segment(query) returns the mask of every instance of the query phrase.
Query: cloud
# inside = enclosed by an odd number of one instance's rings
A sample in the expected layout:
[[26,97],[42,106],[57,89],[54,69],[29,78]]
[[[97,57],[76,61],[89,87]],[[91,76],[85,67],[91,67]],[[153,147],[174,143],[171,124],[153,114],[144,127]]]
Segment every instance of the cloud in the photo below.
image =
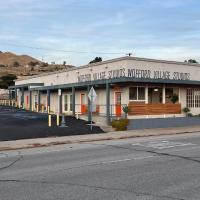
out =
[[142,50],[138,51],[138,55],[141,56],[153,58],[162,59],[179,61],[183,61],[187,59],[193,58],[194,59],[200,60],[199,50],[200,49],[177,46],[178,47],[160,47],[154,48],[156,47],[150,48],[146,49],[148,50],[140,49]]
[[[101,56],[105,59],[121,56],[128,52],[134,52],[138,55],[146,57],[151,57],[169,59],[182,59],[187,56],[198,57],[198,51],[200,44],[200,18],[199,9],[200,3],[196,0],[167,0],[163,1],[159,0],[128,0],[124,1],[118,0],[101,1],[97,0],[87,0],[83,1],[77,0],[50,0],[46,1],[36,0],[9,0],[1,2],[0,13],[0,23],[1,29],[0,42],[4,41],[30,46],[77,51],[88,51],[90,54],[77,54],[58,52],[37,50],[33,50],[21,47],[3,46],[9,50],[17,51],[16,53],[24,52],[41,58],[43,55],[46,60],[53,61],[62,62],[64,59],[78,65],[87,63],[95,56]],[[122,55],[97,55],[93,53],[98,51],[103,52],[123,52]]]

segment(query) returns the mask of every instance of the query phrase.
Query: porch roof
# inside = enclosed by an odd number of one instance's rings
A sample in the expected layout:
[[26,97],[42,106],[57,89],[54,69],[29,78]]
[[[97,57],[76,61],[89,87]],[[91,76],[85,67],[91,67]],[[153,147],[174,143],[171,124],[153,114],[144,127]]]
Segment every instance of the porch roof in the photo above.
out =
[[44,86],[44,83],[27,83],[29,84],[24,84],[11,86],[7,89],[23,89],[21,88],[27,89],[31,89],[31,87],[40,87]]
[[[30,90],[35,91],[52,90],[61,89],[65,89],[74,87],[78,88],[95,85],[104,85],[108,83],[108,84],[127,83],[132,83],[130,82],[139,83],[143,83],[150,84],[148,83],[161,84],[172,84],[181,85],[196,86],[200,86],[200,81],[196,81],[180,80],[159,79],[146,79],[127,77],[122,77],[120,78],[106,79],[91,81],[75,83],[64,84],[47,86],[37,87],[32,87],[34,88],[29,87]],[[19,89],[19,86],[18,87]]]

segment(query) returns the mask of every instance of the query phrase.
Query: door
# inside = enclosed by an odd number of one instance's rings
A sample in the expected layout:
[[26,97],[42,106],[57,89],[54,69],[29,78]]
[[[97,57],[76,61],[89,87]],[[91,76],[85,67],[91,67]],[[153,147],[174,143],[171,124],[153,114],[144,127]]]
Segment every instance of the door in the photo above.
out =
[[33,106],[34,104],[34,109],[36,109],[38,104],[38,95],[34,95],[34,102]]
[[116,116],[121,116],[121,92],[116,92],[115,95],[115,112]]
[[86,95],[85,94],[81,94],[81,114],[85,114],[87,112],[86,101]]
[[72,94],[66,94],[62,96],[64,97],[63,101],[63,111],[65,112],[69,112],[67,113],[72,112]]

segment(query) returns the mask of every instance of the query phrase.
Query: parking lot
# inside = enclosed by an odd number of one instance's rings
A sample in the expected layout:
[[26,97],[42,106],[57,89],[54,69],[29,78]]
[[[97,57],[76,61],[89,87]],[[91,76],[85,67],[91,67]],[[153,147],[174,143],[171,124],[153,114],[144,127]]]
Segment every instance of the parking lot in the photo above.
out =
[[52,127],[48,127],[48,118],[47,114],[37,113],[23,110],[4,106],[0,106],[0,141],[13,140],[33,138],[50,137],[60,136],[77,135],[96,133],[102,133],[103,131],[98,127],[94,126],[92,132],[87,124],[87,122],[79,119],[79,120],[69,116],[65,117],[66,123],[68,127],[62,128],[56,126],[56,118],[54,115],[52,118]]

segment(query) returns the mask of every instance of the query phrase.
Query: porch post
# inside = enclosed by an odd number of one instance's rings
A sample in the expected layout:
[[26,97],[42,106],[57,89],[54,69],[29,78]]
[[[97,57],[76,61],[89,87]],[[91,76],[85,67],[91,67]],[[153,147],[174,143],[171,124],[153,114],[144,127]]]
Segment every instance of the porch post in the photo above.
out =
[[72,115],[75,116],[75,87],[72,87]]
[[178,101],[180,105],[181,102],[181,91],[179,86],[178,91]]
[[91,113],[90,109],[93,109],[91,107],[91,103],[88,97],[89,91],[90,91],[90,87],[88,84],[87,88],[87,92],[88,106],[87,112],[88,114],[88,122],[92,121],[91,120]]
[[41,93],[38,89],[38,113],[40,110],[40,105],[41,97]]
[[48,88],[47,93],[47,111],[49,114],[50,110],[50,90]]
[[[62,112],[62,91],[63,93],[62,89],[58,89],[58,97],[59,109],[59,113],[61,116]],[[60,91],[59,92],[59,90],[60,90]]]
[[12,92],[9,88],[9,105],[11,105],[12,96]]
[[24,108],[24,88],[22,88],[21,91],[21,106],[20,107]]
[[148,104],[148,85],[146,85],[145,88],[145,104]]
[[106,83],[106,112],[107,124],[109,125],[111,121],[110,118],[110,84],[108,83]]
[[29,110],[32,110],[32,91],[29,91]]
[[165,101],[165,86],[164,84],[163,89],[162,102],[163,104],[167,103]]
[[15,103],[17,100],[17,89],[15,89]]

